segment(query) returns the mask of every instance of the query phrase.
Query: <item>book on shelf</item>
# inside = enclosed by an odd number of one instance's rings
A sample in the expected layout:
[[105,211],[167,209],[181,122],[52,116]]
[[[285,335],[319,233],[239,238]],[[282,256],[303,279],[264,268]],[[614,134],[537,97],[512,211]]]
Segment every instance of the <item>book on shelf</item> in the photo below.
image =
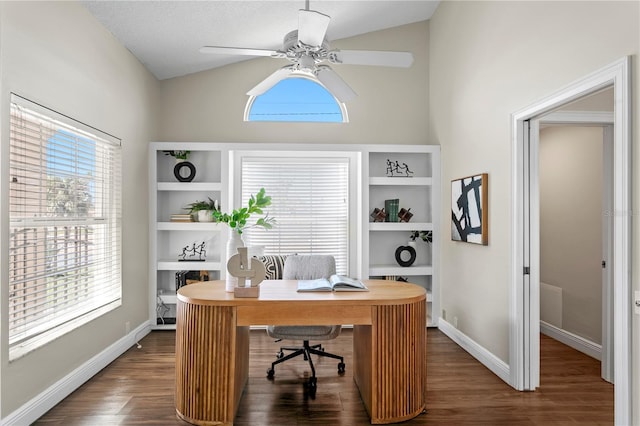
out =
[[399,199],[390,199],[385,201],[385,207],[386,215],[385,222],[398,222],[399,220],[398,216],[399,210]]
[[182,270],[175,273],[176,286],[176,290],[177,290],[186,285],[203,281],[209,281],[209,275],[208,271],[204,270],[198,271],[194,271]]
[[323,278],[311,280],[299,280],[297,290],[299,292],[330,291],[368,291],[368,288],[359,280],[344,276],[334,274],[328,278]]
[[193,220],[192,216],[189,214],[172,214],[170,218],[171,222],[192,222]]

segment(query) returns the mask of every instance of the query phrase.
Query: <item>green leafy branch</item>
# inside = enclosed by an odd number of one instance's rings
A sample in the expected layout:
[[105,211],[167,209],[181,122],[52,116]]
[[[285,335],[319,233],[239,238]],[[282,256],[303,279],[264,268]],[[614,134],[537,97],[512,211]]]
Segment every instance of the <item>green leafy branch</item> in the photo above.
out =
[[217,222],[226,223],[234,231],[242,234],[243,230],[252,227],[261,227],[267,230],[272,228],[276,222],[274,218],[270,217],[268,213],[263,217],[258,219],[254,225],[247,226],[247,222],[252,215],[257,214],[264,214],[263,209],[271,204],[271,197],[265,195],[265,189],[261,188],[257,194],[251,196],[248,202],[248,206],[233,210],[231,214],[221,212],[216,210],[213,214]]

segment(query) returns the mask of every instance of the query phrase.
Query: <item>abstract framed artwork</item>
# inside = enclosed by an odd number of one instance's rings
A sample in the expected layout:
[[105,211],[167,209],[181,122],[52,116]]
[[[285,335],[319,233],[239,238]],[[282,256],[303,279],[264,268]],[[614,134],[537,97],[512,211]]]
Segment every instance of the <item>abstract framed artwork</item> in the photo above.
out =
[[452,222],[451,229],[452,240],[484,245],[488,244],[488,207],[487,203],[488,193],[488,174],[485,173],[453,180],[451,182],[451,218]]

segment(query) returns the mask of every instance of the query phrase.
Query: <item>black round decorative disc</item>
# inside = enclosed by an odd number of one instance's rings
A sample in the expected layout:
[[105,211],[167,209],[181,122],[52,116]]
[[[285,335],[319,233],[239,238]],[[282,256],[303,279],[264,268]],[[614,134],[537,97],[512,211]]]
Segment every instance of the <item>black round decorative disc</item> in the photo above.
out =
[[[410,246],[399,246],[395,252],[395,256],[397,263],[401,266],[406,267],[411,266],[415,262],[416,258],[416,252],[414,248]],[[404,252],[409,252],[409,257],[406,261],[406,256],[402,256],[406,253]]]
[[[178,181],[183,182],[190,182],[194,179],[196,172],[196,168],[192,163],[187,161],[176,163],[174,170],[174,175]],[[185,167],[189,169],[188,171],[188,175],[184,175],[182,171]]]

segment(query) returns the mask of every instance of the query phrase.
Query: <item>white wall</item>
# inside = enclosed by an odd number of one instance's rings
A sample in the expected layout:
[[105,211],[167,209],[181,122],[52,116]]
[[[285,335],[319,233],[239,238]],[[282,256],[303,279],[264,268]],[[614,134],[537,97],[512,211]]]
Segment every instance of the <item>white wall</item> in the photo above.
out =
[[540,130],[539,166],[540,177],[540,281],[562,289],[562,329],[598,344],[602,344],[602,225],[604,210],[602,206],[603,176],[603,143],[604,135],[602,127],[550,126]]
[[246,92],[277,69],[289,63],[285,60],[266,58],[256,59],[190,75],[162,81],[159,141],[265,142],[353,143],[432,144],[428,137],[428,22],[421,22],[333,42],[332,47],[346,49],[413,51],[414,63],[410,68],[371,67],[347,65],[330,65],[360,96],[347,104],[350,124],[276,123],[243,122],[244,109],[248,98]]
[[[0,2],[0,171],[2,200],[0,210],[2,253],[1,261],[0,340],[0,417],[5,417],[57,381],[125,335],[125,322],[129,321],[132,330],[143,323],[148,317],[147,194],[147,142],[155,138],[155,107],[158,102],[159,85],[155,78],[77,2]],[[121,307],[100,318],[13,362],[8,363],[7,312],[1,308],[8,305],[7,241],[8,225],[8,112],[11,91],[121,138],[123,151],[123,302]]]
[[[442,245],[441,304],[448,317],[457,316],[459,330],[507,363],[509,359],[509,297],[512,248],[512,177],[511,115],[573,82],[627,55],[633,55],[634,67],[632,78],[634,119],[638,117],[638,77],[637,56],[640,50],[639,2],[525,2],[485,2],[443,1],[430,22],[430,142],[442,144],[443,187],[451,179],[483,172],[489,173],[489,245],[485,247],[444,240]],[[634,316],[633,349],[635,402],[640,388],[639,316]],[[634,213],[638,207],[640,184],[635,166],[633,191]],[[633,288],[640,289],[638,276],[640,261],[636,255],[633,266]],[[448,217],[449,197],[444,193],[442,217]],[[632,237],[633,252],[637,253],[640,235],[636,231]],[[441,233],[448,236],[450,224],[444,221]],[[640,150],[633,149],[633,163],[638,164]],[[639,126],[634,125],[634,140],[638,142]],[[633,229],[638,229],[638,215],[633,216]],[[639,420],[640,408],[636,402],[634,417]]]

